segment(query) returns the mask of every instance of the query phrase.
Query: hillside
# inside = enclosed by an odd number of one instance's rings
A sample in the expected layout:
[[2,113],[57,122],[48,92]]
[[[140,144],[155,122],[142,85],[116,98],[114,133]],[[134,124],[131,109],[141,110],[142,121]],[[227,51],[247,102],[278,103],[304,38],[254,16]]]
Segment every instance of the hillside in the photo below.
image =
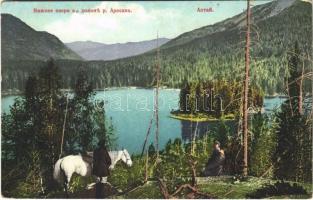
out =
[[46,60],[51,57],[55,59],[81,60],[81,57],[68,48],[55,36],[49,33],[35,30],[19,19],[9,14],[1,14],[1,43],[2,51],[1,49],[2,60],[7,60],[11,59],[18,60]]
[[[172,40],[163,46],[162,48],[167,48],[180,45],[185,44],[195,39],[199,38],[216,33],[224,31],[228,31],[240,28],[242,28],[246,25],[245,23],[246,13],[244,12],[237,15],[212,25],[202,27],[182,34]],[[256,23],[274,15],[279,14],[283,9],[287,8],[293,4],[297,0],[278,0],[280,1],[275,1],[257,6],[252,9],[253,18],[252,19],[252,23]],[[251,4],[253,5],[253,1]]]
[[[213,80],[211,79],[236,80],[241,81],[243,77],[244,65],[244,46],[245,32],[242,19],[245,12],[224,21],[183,34],[165,44],[161,48],[161,68],[162,86],[179,87],[184,81]],[[307,2],[286,0],[280,0],[253,7],[252,11],[254,19],[252,37],[252,50],[251,83],[262,88],[266,94],[283,93],[286,73],[287,57],[297,40],[303,54],[311,51],[310,41],[312,40],[311,20],[312,14],[311,4]],[[64,88],[70,88],[75,79],[75,71],[80,64],[86,67],[96,88],[127,86],[138,86],[149,87],[153,86],[156,52],[152,51],[137,56],[111,61],[75,61],[63,60],[57,61],[64,77]],[[16,88],[21,89],[24,81],[27,73],[35,67],[44,64],[37,62],[30,63],[15,61],[9,61],[5,65],[9,65],[13,70],[6,71],[3,80],[3,88],[8,89]],[[304,89],[309,90],[310,85],[307,79]],[[305,62],[306,71],[309,67],[309,63]]]
[[[79,55],[86,60],[113,60],[132,56],[144,53],[153,49],[157,47],[157,43],[156,39],[152,40],[136,42],[121,43],[113,44],[107,44],[89,41],[79,41],[65,44]],[[163,45],[170,40],[166,38],[159,38],[159,45]]]

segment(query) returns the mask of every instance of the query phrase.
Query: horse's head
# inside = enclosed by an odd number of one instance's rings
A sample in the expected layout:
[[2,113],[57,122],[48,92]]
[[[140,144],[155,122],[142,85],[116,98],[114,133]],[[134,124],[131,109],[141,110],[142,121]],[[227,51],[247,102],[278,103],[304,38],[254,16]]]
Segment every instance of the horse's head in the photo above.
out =
[[132,167],[132,161],[130,156],[127,150],[125,149],[123,149],[122,152],[122,156],[121,157],[122,161],[130,167],[131,165]]

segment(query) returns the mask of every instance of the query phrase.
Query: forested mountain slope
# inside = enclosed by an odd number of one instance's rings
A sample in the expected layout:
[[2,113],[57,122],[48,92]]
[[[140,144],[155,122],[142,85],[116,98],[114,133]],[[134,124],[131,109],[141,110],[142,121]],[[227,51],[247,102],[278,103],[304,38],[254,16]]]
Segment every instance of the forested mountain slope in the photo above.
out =
[[[214,25],[201,28],[181,35],[161,47],[161,71],[162,85],[172,87],[178,87],[185,81],[222,79],[227,80],[232,79],[243,80],[244,62],[245,27],[239,24],[244,23],[240,17],[243,13]],[[312,11],[310,3],[299,1],[279,1],[253,7],[252,12],[254,18],[252,38],[252,50],[251,83],[261,87],[268,94],[284,92],[284,87],[288,52],[292,50],[297,40],[303,54],[311,51],[311,30],[312,24],[311,19]],[[111,61],[73,61],[65,60],[56,62],[61,68],[64,79],[64,87],[69,88],[74,81],[75,77],[74,71],[81,65],[89,71],[96,88],[101,88],[113,86],[141,86],[148,87],[153,85],[156,56],[155,50],[144,54],[128,58]],[[35,62],[7,61],[3,79],[3,88],[8,89],[17,88],[21,89],[29,71],[44,63]],[[273,6],[276,2],[279,7]],[[305,68],[309,67],[306,61]],[[309,84],[305,84],[308,90]]]
[[[187,43],[197,38],[200,38],[205,36],[211,34],[223,31],[229,31],[234,29],[243,28],[246,24],[246,13],[242,11],[242,13],[212,25],[202,27],[182,34],[172,40],[163,46],[162,48],[166,48],[183,44]],[[265,4],[263,4],[253,7],[252,12],[253,17],[252,18],[252,23],[256,23],[267,18],[275,15],[279,13],[293,4],[297,0],[276,0]],[[253,5],[253,1],[251,4]]]
[[51,57],[55,59],[60,59],[81,60],[81,57],[67,47],[55,36],[47,32],[37,31],[35,30],[19,19],[9,14],[1,14],[1,50],[2,60],[46,60]]

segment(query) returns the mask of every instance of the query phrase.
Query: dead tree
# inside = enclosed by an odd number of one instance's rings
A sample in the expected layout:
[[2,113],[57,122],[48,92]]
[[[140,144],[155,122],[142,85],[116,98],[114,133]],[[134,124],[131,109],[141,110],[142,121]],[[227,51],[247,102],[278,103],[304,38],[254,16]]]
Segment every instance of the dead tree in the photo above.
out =
[[194,187],[195,187],[197,183],[196,182],[196,167],[197,161],[195,161],[191,159],[190,161],[189,159],[189,162],[191,170],[192,175],[191,186]]
[[66,120],[67,120],[68,106],[69,97],[67,94],[66,105],[65,114],[63,123],[62,132],[61,142],[60,149],[59,159],[60,159],[63,153],[64,136],[65,132]]
[[304,61],[303,59],[302,66],[302,70],[300,79],[298,80],[299,90],[298,104],[299,114],[301,114],[302,116],[303,112],[303,84],[304,68]]
[[158,110],[159,102],[159,95],[160,77],[160,52],[158,40],[158,34],[157,37],[157,56],[156,73],[156,84],[155,101],[155,115],[156,125],[155,140],[155,144],[156,148],[157,158],[159,157],[159,122],[159,108]]
[[159,187],[162,194],[165,199],[174,199],[178,198],[176,196],[184,189],[188,189],[191,191],[187,196],[194,198],[195,195],[198,195],[202,197],[203,198],[210,199],[214,198],[215,199],[216,197],[212,195],[207,193],[201,192],[195,187],[189,184],[184,184],[178,187],[178,189],[172,194],[170,194],[168,190],[166,185],[162,179],[158,178]]
[[294,116],[292,104],[292,99],[291,101],[292,98],[290,94],[289,85],[289,81],[287,76],[287,79],[286,84],[287,90],[289,101],[289,105],[291,113],[291,116]]
[[146,135],[142,150],[141,157],[143,156],[145,149],[149,134],[150,134],[151,129],[153,122],[153,116],[152,116],[150,121],[148,129]]
[[243,109],[243,140],[244,152],[243,175],[247,177],[248,171],[248,101],[249,81],[249,77],[250,57],[250,16],[251,18],[250,0],[247,0],[246,24],[247,26],[246,38],[245,57],[245,75],[244,88]]
[[148,180],[149,174],[149,169],[148,164],[149,160],[149,156],[148,149],[146,153],[145,166],[145,175],[144,182],[145,184]]
[[210,199],[212,198],[216,198],[214,195],[207,193],[202,192],[197,189],[196,184],[196,167],[197,161],[194,161],[191,157],[189,160],[189,163],[191,171],[191,178],[192,176],[191,183],[189,184],[183,184],[178,187],[176,191],[175,191],[171,194],[168,190],[168,189],[165,183],[161,178],[157,178],[159,185],[160,191],[164,198],[167,199],[173,199],[180,198],[176,196],[185,189],[191,190],[190,191],[187,195],[188,198],[192,198],[193,199],[198,196],[199,196],[202,198]]

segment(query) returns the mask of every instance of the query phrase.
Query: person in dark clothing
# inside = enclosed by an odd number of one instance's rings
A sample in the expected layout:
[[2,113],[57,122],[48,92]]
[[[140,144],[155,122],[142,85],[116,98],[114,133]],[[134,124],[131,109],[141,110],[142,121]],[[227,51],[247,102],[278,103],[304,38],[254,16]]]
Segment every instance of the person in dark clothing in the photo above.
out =
[[110,172],[109,173],[109,168],[111,164],[111,159],[105,145],[105,140],[101,140],[98,144],[98,147],[95,151],[94,149],[93,158],[93,175],[97,176],[96,191],[96,198],[104,198],[105,196],[105,189],[104,185],[107,181],[107,176],[109,176]]
[[203,173],[204,176],[217,176],[221,175],[223,168],[223,166],[225,159],[224,151],[220,149],[220,143],[217,141],[215,141],[213,145],[213,152],[207,163]]

